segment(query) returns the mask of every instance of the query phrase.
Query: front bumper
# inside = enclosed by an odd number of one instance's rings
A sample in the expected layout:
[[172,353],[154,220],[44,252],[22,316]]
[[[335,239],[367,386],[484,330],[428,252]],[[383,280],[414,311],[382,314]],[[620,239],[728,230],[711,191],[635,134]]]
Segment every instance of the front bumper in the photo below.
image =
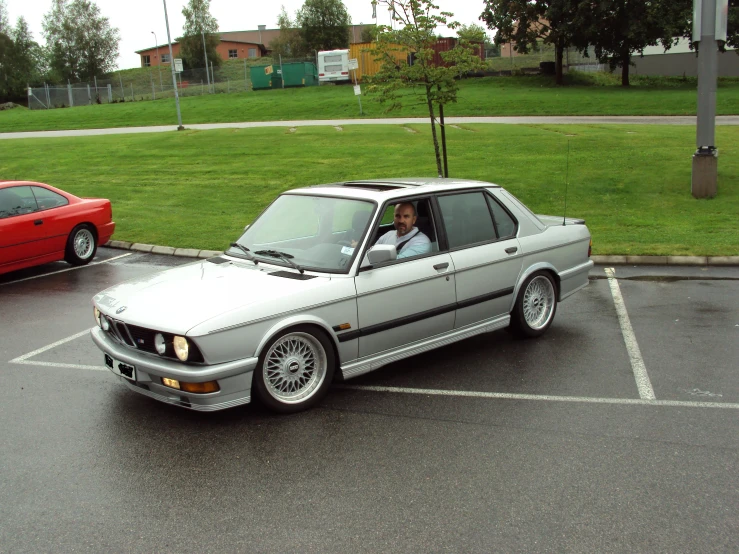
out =
[[[135,367],[136,381],[130,380],[116,374],[131,390],[163,402],[198,411],[216,411],[248,403],[251,399],[251,386],[253,372],[258,362],[258,358],[247,358],[225,363],[213,365],[190,366],[171,360],[158,358],[122,345],[108,337],[99,327],[93,327],[89,333],[95,345],[110,357]],[[190,393],[163,386],[161,377],[195,383],[209,381],[217,381],[220,387],[218,392],[203,394]]]

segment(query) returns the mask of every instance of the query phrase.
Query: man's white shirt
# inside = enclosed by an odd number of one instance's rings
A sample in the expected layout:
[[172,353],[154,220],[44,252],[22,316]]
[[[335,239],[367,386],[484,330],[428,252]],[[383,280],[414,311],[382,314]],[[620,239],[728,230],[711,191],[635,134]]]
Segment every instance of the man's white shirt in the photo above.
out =
[[376,244],[392,244],[398,248],[405,243],[397,257],[399,259],[424,254],[431,251],[431,243],[428,237],[414,226],[410,232],[402,236],[398,236],[397,230],[392,230],[380,237]]

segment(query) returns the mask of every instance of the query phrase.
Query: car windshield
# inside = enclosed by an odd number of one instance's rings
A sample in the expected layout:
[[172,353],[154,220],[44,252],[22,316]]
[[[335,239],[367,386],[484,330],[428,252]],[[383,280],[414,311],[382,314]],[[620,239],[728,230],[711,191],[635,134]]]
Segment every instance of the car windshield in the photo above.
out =
[[329,272],[347,272],[374,213],[375,204],[368,201],[319,196],[286,194],[277,198],[242,235],[237,242],[238,246],[231,246],[228,254],[300,269]]

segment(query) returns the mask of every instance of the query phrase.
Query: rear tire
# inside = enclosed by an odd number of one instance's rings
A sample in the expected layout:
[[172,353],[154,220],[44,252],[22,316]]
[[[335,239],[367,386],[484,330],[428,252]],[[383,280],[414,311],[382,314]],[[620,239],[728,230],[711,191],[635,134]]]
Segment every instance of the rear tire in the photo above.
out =
[[65,261],[73,265],[78,266],[87,264],[94,258],[97,248],[97,238],[94,230],[89,224],[80,224],[74,228],[68,237],[65,252]]
[[260,354],[258,364],[254,371],[252,385],[257,397],[263,405],[273,411],[281,413],[293,413],[308,409],[319,403],[327,393],[333,378],[336,363],[332,345],[324,333],[310,326],[299,326],[281,333],[269,342]]
[[521,287],[511,315],[511,330],[518,336],[527,338],[540,336],[549,328],[555,316],[557,304],[556,284],[550,274],[544,271],[540,271],[532,274],[526,279]]

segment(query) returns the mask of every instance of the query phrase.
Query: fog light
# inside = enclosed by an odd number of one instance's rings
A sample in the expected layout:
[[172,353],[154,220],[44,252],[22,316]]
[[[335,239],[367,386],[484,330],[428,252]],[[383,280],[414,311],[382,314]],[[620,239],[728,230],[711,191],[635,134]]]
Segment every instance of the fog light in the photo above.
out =
[[176,389],[180,390],[181,388],[180,383],[178,380],[166,378],[162,378],[162,382],[165,386]]
[[198,393],[202,394],[207,393],[217,392],[221,389],[216,381],[207,381],[209,382],[197,383],[188,383],[184,382],[180,383],[181,390],[188,392],[194,393]]
[[109,321],[106,316],[102,315],[101,316],[101,328],[105,331],[109,331],[110,327],[110,325]]
[[155,348],[158,354],[164,355],[166,351],[167,345],[163,336],[161,333],[157,333],[154,338]]
[[174,350],[177,357],[182,361],[187,361],[189,354],[189,345],[187,339],[183,337],[179,336],[174,336],[173,341]]

